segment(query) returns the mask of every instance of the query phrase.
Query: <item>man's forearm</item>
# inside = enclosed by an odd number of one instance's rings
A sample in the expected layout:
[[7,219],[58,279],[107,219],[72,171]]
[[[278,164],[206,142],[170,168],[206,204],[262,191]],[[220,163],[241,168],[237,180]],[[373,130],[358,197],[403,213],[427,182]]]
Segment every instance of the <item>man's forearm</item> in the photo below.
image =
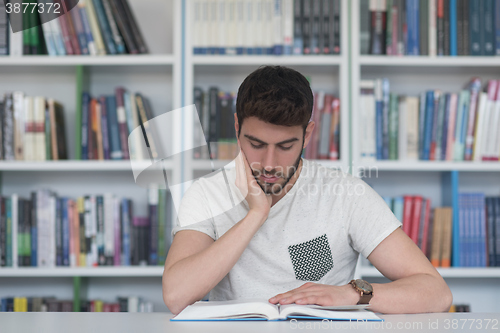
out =
[[429,274],[415,274],[389,283],[381,284],[372,283],[373,289],[373,297],[370,301],[370,307],[372,311],[383,313],[415,313],[438,312],[448,311],[452,301],[452,294],[447,285],[441,277],[437,277]]
[[246,217],[235,225],[210,246],[206,249],[196,254],[181,260],[164,272],[163,279],[163,288],[171,306],[168,308],[174,313],[178,313],[188,305],[202,298],[223,279],[235,264],[253,237],[267,217],[252,211],[250,211]]

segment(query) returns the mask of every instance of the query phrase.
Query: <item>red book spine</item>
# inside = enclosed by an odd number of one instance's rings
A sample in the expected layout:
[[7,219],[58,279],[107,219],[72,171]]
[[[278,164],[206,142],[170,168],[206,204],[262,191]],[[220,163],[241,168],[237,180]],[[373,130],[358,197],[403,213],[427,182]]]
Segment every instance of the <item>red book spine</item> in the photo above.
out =
[[332,121],[332,126],[331,131],[332,133],[330,141],[330,145],[329,160],[339,160],[339,143],[340,113],[340,100],[337,98],[335,98],[332,103],[333,112]]
[[64,43],[67,55],[74,55],[75,53],[71,41],[71,37],[67,23],[67,21],[65,17],[67,15],[62,15],[57,18],[58,22],[59,21],[63,38]]
[[412,215],[413,197],[411,196],[404,196],[403,213],[403,222],[402,220],[403,225],[402,227],[404,232],[409,236],[410,236],[411,219]]
[[420,196],[415,196],[413,200],[412,216],[411,229],[411,234],[410,238],[414,241],[414,243],[418,245],[419,228],[420,224],[421,212],[423,198]]
[[75,31],[75,27],[70,13],[69,14],[69,10],[67,10],[65,1],[56,1],[62,4],[63,7],[64,5],[64,10],[65,14],[60,17],[63,17],[66,21],[67,25],[67,29],[70,37],[70,42],[76,55],[81,55],[80,45],[79,44],[77,35]]

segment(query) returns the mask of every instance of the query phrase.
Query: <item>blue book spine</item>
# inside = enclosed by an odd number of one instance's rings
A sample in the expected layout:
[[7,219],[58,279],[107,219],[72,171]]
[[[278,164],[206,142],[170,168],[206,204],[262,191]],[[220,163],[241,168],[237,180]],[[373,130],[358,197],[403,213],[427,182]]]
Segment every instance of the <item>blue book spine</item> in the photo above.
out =
[[465,205],[464,194],[460,193],[462,194],[459,194],[459,238],[458,242],[459,246],[459,257],[460,259],[458,267],[465,267],[465,256],[466,254],[464,248],[465,244],[464,240],[465,234],[465,214],[464,216],[465,209]]
[[392,202],[392,198],[390,197],[384,196],[382,197],[385,202],[387,205],[391,210],[392,211],[393,211]]
[[102,0],[92,0],[94,5],[96,14],[101,31],[105,42],[106,48],[109,54],[117,54],[116,47],[113,40],[110,27],[105,14],[103,5]]
[[457,1],[455,0],[449,0],[450,12],[450,20],[449,18],[450,24],[450,55],[453,56],[457,56]]
[[80,11],[84,9],[78,8],[80,7],[75,7],[74,9],[69,12],[72,17],[73,22],[76,35],[78,43],[80,47],[81,53],[83,55],[89,55],[88,43],[82,20],[81,19]]
[[496,50],[496,54],[499,55],[500,55],[500,0],[495,0],[495,26],[495,38],[496,44],[495,42]]
[[483,33],[484,43],[484,55],[488,56],[492,56],[496,54],[496,50],[495,21],[496,21],[495,16],[495,0],[484,0],[483,7],[483,20],[481,21],[484,27]]
[[492,267],[496,265],[495,256],[495,216],[494,197],[487,197],[485,200],[486,204],[487,218],[487,224],[488,246],[488,266]]
[[481,259],[480,264],[481,267],[487,267],[487,235],[486,228],[485,201],[485,197],[484,193],[479,193],[477,197],[478,205],[479,209],[478,210],[480,225],[479,231],[480,231],[478,242],[479,242],[480,258]]
[[446,150],[447,146],[448,130],[449,117],[450,109],[450,103],[451,95],[447,92],[445,99],[445,105],[443,125],[442,133],[441,152],[441,160],[444,161],[446,160]]
[[380,100],[376,102],[376,157],[379,161],[383,159],[383,102],[384,101]]
[[87,160],[88,158],[88,135],[89,117],[90,97],[89,93],[85,92],[83,92],[82,97],[82,118],[81,122],[82,124],[82,132],[81,136],[82,140],[81,144],[82,146],[82,151],[81,156],[82,160]]
[[404,206],[404,198],[401,196],[397,196],[399,197],[395,197],[393,201],[394,214],[399,221],[402,222],[403,218]]
[[116,105],[115,96],[108,96],[106,99],[107,115],[109,136],[110,142],[110,155],[111,159],[122,159],[122,154],[120,140],[118,123]]
[[106,97],[101,97],[100,101],[101,103],[101,131],[102,139],[103,151],[104,159],[107,160],[111,159],[110,154],[110,137],[108,127],[108,117],[107,102]]
[[496,262],[496,266],[500,268],[500,197],[496,197],[495,200],[495,246],[496,254],[495,252]]
[[432,134],[433,123],[434,115],[434,91],[429,90],[426,94],[426,100],[425,123],[424,133],[423,150],[423,160],[429,160],[430,154],[430,150]]
[[469,32],[470,44],[469,42],[470,47],[469,54],[475,56],[481,55],[481,39],[480,26],[482,23],[480,19],[480,0],[469,0]]
[[31,263],[30,261],[31,266],[36,267],[37,265],[37,253],[38,241],[37,243],[38,238],[37,221],[37,215],[38,217],[39,213],[37,210],[37,197],[36,192],[32,192],[31,201],[32,206],[31,215],[31,244],[30,242],[31,250]]
[[[88,44],[89,46],[89,53],[92,54],[90,51],[90,45],[93,45],[94,41],[90,26],[86,12],[84,8],[79,8],[79,12],[81,19],[85,36]],[[95,47],[94,45],[94,49],[95,51]]]
[[122,265],[126,266],[130,266],[130,231],[129,208],[129,203],[128,199],[123,199],[121,207],[122,211],[121,215],[122,217]]
[[62,241],[63,239],[62,246],[62,250],[63,266],[69,266],[69,227],[68,204],[68,200],[67,198],[63,198],[62,205]]
[[406,0],[406,4],[407,32],[407,55],[420,55],[419,38],[419,0]]
[[0,308],[0,312],[7,312],[7,298],[3,298],[1,299]]

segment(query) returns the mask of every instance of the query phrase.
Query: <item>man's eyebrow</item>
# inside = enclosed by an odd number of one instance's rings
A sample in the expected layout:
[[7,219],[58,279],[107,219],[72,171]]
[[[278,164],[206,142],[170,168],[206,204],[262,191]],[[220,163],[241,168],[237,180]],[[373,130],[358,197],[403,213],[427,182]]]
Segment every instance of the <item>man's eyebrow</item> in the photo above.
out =
[[[244,135],[244,136],[253,141],[256,141],[262,144],[266,145],[269,144],[251,135],[245,134]],[[287,143],[294,142],[299,140],[299,139],[295,137],[276,143],[278,145],[286,144]]]

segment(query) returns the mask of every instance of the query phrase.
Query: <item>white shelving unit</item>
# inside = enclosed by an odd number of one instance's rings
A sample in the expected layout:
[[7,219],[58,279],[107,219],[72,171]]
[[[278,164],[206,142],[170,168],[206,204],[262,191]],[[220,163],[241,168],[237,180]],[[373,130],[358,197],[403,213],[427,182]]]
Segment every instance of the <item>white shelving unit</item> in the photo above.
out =
[[[17,161],[0,161],[1,195],[9,195],[16,193],[26,198],[33,189],[48,188],[55,191],[61,196],[76,197],[89,194],[101,194],[110,192],[121,197],[130,197],[134,202],[134,216],[147,216],[147,190],[135,184],[130,161],[86,161],[75,160],[75,119],[77,84],[77,67],[84,67],[83,89],[93,96],[114,95],[114,89],[120,85],[132,92],[140,92],[150,100],[154,115],[158,116],[179,107],[181,103],[182,60],[181,51],[181,39],[182,21],[181,8],[182,0],[167,1],[159,0],[128,0],[149,48],[149,54],[139,55],[95,56],[70,56],[60,57],[38,56],[0,57],[0,92],[23,90],[27,95],[52,97],[64,105],[67,141],[70,160],[64,161],[31,162]],[[39,268],[22,267],[18,268],[0,268],[0,297],[13,296],[55,296],[61,299],[73,299],[73,277],[84,277],[88,299],[101,299],[105,301],[115,301],[117,296],[138,296],[153,302],[155,311],[168,311],[162,300],[161,283],[163,267],[137,266],[139,267]],[[181,170],[179,158],[173,158],[162,163],[171,178],[180,179]],[[174,146],[180,144],[182,128],[173,123],[164,129],[171,133]],[[182,123],[179,116],[174,123]],[[181,196],[180,192],[171,194]]]
[[[480,191],[490,195],[500,195],[500,162],[489,163],[426,161],[377,161],[370,163],[365,163],[360,160],[360,137],[358,112],[359,108],[359,84],[361,80],[388,77],[391,85],[391,92],[403,95],[417,96],[426,90],[431,89],[454,92],[460,91],[472,76],[480,77],[484,83],[490,79],[498,79],[500,75],[500,57],[445,57],[413,56],[382,56],[360,55],[359,20],[360,2],[369,0],[353,0],[351,4],[351,55],[352,129],[352,164],[354,173],[367,176],[365,179],[380,195],[393,197],[404,194],[420,194],[431,199],[432,207],[443,205],[442,198],[441,178],[444,174],[455,170],[460,172],[460,192]],[[499,289],[500,268],[439,268],[438,270],[448,283],[454,296],[454,303],[469,303],[473,312],[500,312],[500,303],[494,295]],[[368,266],[366,260],[359,260],[356,275],[374,282],[388,281],[373,267]]]
[[[434,207],[442,202],[441,174],[454,170],[461,171],[460,186],[463,191],[480,190],[489,195],[500,195],[500,163],[489,163],[406,161],[382,161],[366,164],[359,161],[358,96],[360,79],[389,77],[394,93],[416,95],[430,87],[457,92],[471,76],[478,76],[486,80],[500,77],[500,57],[392,57],[359,55],[359,2],[368,0],[341,0],[341,56],[201,56],[192,54],[191,33],[191,0],[129,0],[150,50],[150,54],[94,57],[74,56],[63,57],[31,56],[0,58],[0,92],[20,90],[31,96],[42,95],[52,97],[64,104],[70,160],[41,162],[0,161],[0,188],[2,196],[17,193],[26,197],[34,188],[51,188],[61,195],[75,197],[85,194],[98,194],[110,191],[118,195],[130,197],[134,200],[134,215],[146,216],[147,192],[135,184],[129,161],[74,161],[75,139],[73,133],[76,103],[76,66],[83,66],[88,90],[92,95],[113,94],[116,86],[121,85],[134,92],[141,92],[149,98],[156,116],[193,103],[193,87],[199,86],[206,90],[214,84],[224,91],[236,91],[245,77],[260,66],[265,64],[290,66],[310,78],[313,91],[323,90],[341,98],[341,159],[337,161],[318,160],[323,165],[348,171],[370,170],[374,176],[365,180],[381,195],[395,196],[404,193],[420,193],[431,198]],[[86,278],[87,297],[112,301],[118,296],[137,295],[154,302],[155,311],[166,311],[161,292],[161,278],[163,267],[138,267],[54,268],[0,268],[0,296],[55,296],[62,299],[72,299],[73,285],[71,277],[78,276]],[[500,269],[449,268],[439,270],[452,288],[455,303],[470,303],[473,311],[500,311],[500,304],[495,295],[499,288]],[[183,180],[195,178],[233,162],[198,160],[186,156],[165,162],[170,177]],[[192,118],[186,114],[174,120],[169,129],[176,151],[191,145],[193,140]],[[373,282],[386,281],[376,269],[360,261],[356,275]],[[183,188],[172,194],[180,198],[190,183],[185,183]]]

